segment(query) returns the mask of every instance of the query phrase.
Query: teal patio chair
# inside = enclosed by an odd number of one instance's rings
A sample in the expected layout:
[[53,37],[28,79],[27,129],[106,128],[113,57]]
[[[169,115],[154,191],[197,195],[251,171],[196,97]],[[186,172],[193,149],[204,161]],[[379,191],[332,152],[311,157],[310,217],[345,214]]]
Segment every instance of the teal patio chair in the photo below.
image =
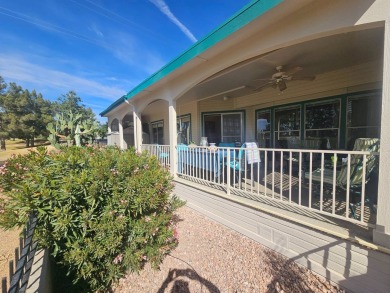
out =
[[162,145],[157,145],[157,156],[160,162],[164,165],[169,165],[170,163],[170,154],[169,152],[165,152],[161,146]]
[[226,147],[230,147],[234,148],[235,147],[235,143],[233,142],[220,142],[218,146],[221,147],[225,148]]
[[[358,138],[355,142],[353,151],[367,151],[371,153],[366,156],[366,171],[364,180],[363,178],[363,155],[351,155],[349,185],[350,183],[350,193],[354,202],[355,203],[350,202],[349,205],[352,215],[356,220],[356,208],[361,205],[360,198],[362,186],[362,182],[368,182],[378,165],[378,156],[372,153],[380,151],[380,140],[376,138]],[[337,188],[345,191],[347,188],[348,180],[348,164],[343,164],[340,170],[336,172],[336,186]],[[331,192],[333,185],[333,169],[324,168],[323,173],[323,179],[325,191]],[[312,181],[318,184],[321,182],[321,167],[312,172]],[[365,203],[371,210],[376,212],[369,194],[366,194]],[[305,172],[305,179],[309,178],[310,172]]]
[[[230,162],[225,163],[229,169],[234,171],[234,175],[235,181],[236,183],[241,184],[240,180],[242,172],[246,170],[246,164],[252,164],[258,162],[260,162],[260,157],[258,149],[257,143],[253,143],[245,142],[240,148],[238,152],[238,155],[232,158],[231,158]],[[248,149],[244,150],[247,148],[253,148],[253,150]]]

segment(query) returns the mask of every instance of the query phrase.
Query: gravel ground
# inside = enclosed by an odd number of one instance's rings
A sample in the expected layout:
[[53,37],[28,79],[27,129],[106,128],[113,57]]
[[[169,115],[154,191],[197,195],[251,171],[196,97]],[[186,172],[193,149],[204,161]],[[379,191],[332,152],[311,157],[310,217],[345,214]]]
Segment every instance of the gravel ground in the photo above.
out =
[[[15,250],[19,245],[19,237],[20,231],[18,230],[5,231],[1,229],[0,230],[0,279],[3,277],[7,277],[7,281],[9,282],[9,262],[10,260],[14,260],[15,254]],[[1,283],[0,286],[1,288]]]
[[270,292],[345,292],[333,286],[323,278],[312,273],[308,270],[300,267],[274,251],[268,249],[256,242],[209,219],[188,207],[182,207],[177,212],[180,219],[178,224],[179,238],[179,245],[164,261],[159,271],[152,270],[148,265],[138,274],[130,274],[120,281],[113,292],[146,292],[169,293],[181,292],[185,293],[192,292]]

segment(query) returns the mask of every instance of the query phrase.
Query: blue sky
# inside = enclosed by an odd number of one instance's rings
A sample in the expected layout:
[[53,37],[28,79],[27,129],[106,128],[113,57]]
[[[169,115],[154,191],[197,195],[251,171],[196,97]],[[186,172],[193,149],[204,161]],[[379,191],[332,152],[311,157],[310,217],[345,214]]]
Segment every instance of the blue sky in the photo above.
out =
[[73,89],[80,96],[85,104],[93,109],[100,121],[106,121],[97,115],[116,100],[210,32],[252,0],[66,0],[0,0],[0,74],[7,83],[15,82],[24,88],[42,93],[46,99],[55,100],[59,96]]

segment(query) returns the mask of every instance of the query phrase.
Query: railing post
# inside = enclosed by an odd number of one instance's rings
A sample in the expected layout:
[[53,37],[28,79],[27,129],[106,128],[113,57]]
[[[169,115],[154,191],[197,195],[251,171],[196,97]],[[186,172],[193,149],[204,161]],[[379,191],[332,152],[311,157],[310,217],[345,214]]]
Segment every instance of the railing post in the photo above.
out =
[[9,278],[11,281],[14,274],[14,262],[15,261],[11,260],[9,262]]
[[4,277],[2,279],[2,293],[7,293],[7,279],[8,278]]
[[19,248],[15,248],[15,263],[16,265],[19,259]]
[[231,170],[230,169],[231,155],[229,147],[227,150],[227,175],[226,173],[227,181],[227,194],[230,195],[230,184],[231,178],[230,180]]
[[19,251],[21,252],[24,246],[24,241],[23,237],[20,237],[19,240]]

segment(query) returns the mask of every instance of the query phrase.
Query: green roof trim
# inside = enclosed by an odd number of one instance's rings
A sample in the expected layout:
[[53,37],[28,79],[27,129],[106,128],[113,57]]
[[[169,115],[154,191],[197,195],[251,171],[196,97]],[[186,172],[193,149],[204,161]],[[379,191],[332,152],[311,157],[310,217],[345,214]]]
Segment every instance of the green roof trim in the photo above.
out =
[[133,89],[112,104],[99,115],[103,116],[110,111],[124,102],[134,97],[134,96],[169,74],[186,63],[202,53],[222,40],[243,27],[255,19],[281,3],[285,0],[254,0],[243,8],[217,28],[200,40],[194,44],[180,55],[167,64],[158,71],[146,79]]

